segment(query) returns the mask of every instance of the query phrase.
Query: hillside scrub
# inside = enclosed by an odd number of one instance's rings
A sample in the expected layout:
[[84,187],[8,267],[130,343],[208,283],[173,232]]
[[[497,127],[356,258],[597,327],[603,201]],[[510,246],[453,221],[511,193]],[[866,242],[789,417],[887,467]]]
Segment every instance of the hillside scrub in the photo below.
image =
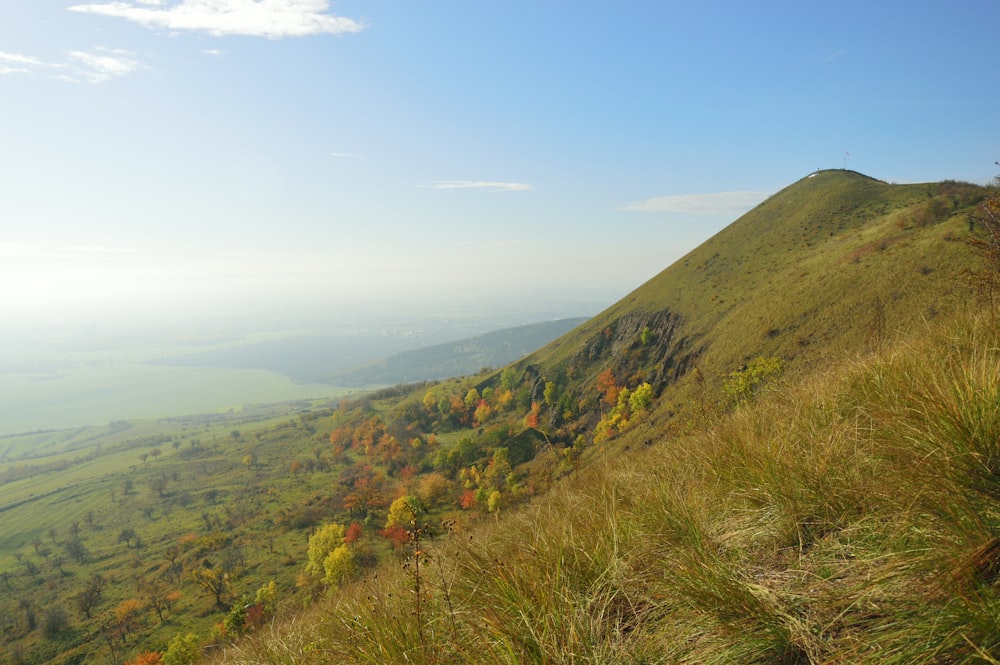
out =
[[622,455],[610,444],[586,466],[528,505],[497,521],[428,545],[410,542],[405,565],[390,566],[329,596],[315,609],[245,640],[217,660],[226,663],[488,663],[947,663],[996,662],[1000,657],[1000,593],[1000,516],[1000,333],[986,315],[970,314],[925,331],[924,335],[822,375],[788,384],[725,416],[709,429]]

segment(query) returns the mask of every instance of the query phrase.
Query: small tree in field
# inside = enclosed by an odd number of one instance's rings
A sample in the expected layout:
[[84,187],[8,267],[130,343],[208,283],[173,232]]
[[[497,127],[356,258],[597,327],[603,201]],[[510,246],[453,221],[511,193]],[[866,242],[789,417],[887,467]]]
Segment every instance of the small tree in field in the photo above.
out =
[[760,392],[771,389],[784,372],[784,362],[779,358],[773,357],[769,358],[759,357],[750,361],[746,366],[741,369],[730,373],[723,383],[722,389],[729,403],[734,406],[751,400]]

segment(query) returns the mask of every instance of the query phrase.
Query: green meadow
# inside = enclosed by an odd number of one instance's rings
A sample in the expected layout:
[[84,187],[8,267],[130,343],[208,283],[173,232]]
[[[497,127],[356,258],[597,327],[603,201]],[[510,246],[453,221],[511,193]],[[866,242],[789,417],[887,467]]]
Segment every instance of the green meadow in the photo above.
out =
[[[205,412],[217,412],[252,404],[337,396],[344,393],[344,389],[329,384],[297,383],[282,375],[264,370],[200,367],[165,367],[125,361],[121,362],[81,363],[50,374],[0,374],[0,400],[5,405],[0,420],[0,434],[104,424],[116,420],[138,418],[155,418]],[[0,438],[0,459],[5,455],[3,440]]]

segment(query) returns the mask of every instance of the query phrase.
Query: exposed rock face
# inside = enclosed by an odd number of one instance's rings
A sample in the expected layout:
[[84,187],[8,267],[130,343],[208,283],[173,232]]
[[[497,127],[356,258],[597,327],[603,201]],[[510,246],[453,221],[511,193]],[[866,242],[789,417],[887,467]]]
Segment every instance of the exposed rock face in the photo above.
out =
[[635,312],[624,315],[589,340],[585,346],[573,359],[573,364],[592,366],[599,364],[612,369],[620,384],[632,386],[642,381],[649,381],[657,394],[667,385],[677,380],[691,368],[703,349],[692,348],[691,339],[679,335],[683,318],[667,309],[656,313]]

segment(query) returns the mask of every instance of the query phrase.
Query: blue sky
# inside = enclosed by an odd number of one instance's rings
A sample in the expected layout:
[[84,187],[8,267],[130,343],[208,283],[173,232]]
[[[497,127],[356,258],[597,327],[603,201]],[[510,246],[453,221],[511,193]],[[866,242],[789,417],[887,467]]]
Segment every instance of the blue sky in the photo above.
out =
[[1000,155],[996,37],[998,2],[675,2],[208,0],[5,0],[0,8],[0,306],[16,317],[70,316],[147,308],[214,312],[243,303],[335,302],[395,298],[443,300],[545,289],[619,296],[636,287],[767,196],[816,169],[848,167],[887,181],[990,180]]

